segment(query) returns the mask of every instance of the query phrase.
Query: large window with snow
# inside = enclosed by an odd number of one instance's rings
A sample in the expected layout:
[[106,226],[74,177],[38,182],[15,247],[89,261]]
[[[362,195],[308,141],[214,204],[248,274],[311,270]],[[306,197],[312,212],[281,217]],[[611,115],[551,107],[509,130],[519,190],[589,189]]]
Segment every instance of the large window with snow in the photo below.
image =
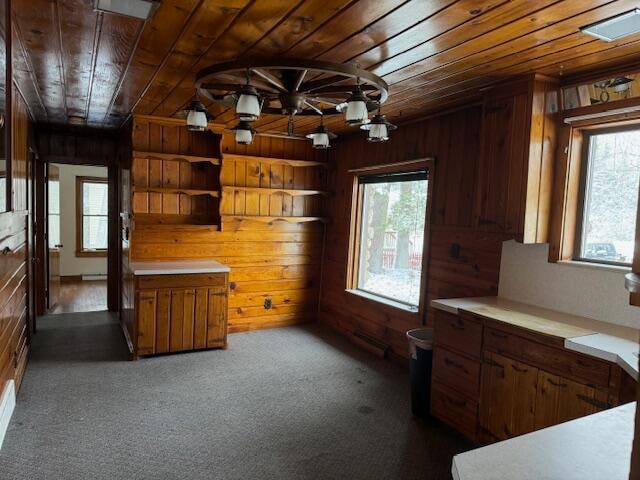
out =
[[352,245],[353,253],[352,289],[366,296],[370,296],[381,301],[390,301],[411,310],[418,310],[420,305],[423,258],[428,195],[428,174],[426,170],[417,171],[359,176],[357,182],[357,196],[355,240]]
[[77,196],[76,200],[77,210],[77,256],[102,256],[106,255],[108,244],[108,186],[107,179],[88,177],[77,177]]
[[581,206],[578,222],[576,251],[578,260],[601,263],[630,266],[633,257],[640,174],[640,128],[632,128],[587,131],[584,140],[585,150],[580,200]]

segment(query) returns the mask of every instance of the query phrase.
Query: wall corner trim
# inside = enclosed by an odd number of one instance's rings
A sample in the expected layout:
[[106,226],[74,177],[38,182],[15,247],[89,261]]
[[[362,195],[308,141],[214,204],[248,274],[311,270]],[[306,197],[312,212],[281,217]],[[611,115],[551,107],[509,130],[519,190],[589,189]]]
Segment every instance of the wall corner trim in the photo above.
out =
[[0,398],[0,449],[1,449],[6,432],[16,404],[15,383],[13,379],[6,382],[5,387]]

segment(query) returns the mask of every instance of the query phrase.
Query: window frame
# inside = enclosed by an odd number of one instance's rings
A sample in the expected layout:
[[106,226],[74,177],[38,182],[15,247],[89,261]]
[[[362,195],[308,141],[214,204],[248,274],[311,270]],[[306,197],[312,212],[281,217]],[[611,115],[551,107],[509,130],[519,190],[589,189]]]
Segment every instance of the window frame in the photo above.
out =
[[640,132],[640,123],[627,124],[612,126],[604,126],[600,125],[596,127],[582,129],[581,134],[581,147],[580,170],[576,212],[575,229],[572,260],[574,261],[588,263],[598,265],[605,265],[617,267],[630,268],[633,260],[629,263],[601,260],[597,260],[582,256],[582,247],[583,229],[586,200],[586,194],[589,166],[589,153],[592,136],[606,134],[625,132],[634,130]]
[[[85,216],[83,212],[83,187],[85,183],[99,183],[108,185],[108,178],[101,177],[81,176],[77,176],[76,179],[76,257],[106,257],[108,254],[108,247],[104,249],[88,250],[83,248],[83,234],[84,218]],[[109,223],[109,220],[108,208],[107,212],[104,216]],[[103,216],[101,215],[89,215],[92,216]]]
[[[345,291],[370,301],[386,305],[406,312],[424,319],[426,310],[427,286],[430,246],[430,224],[435,183],[435,158],[423,158],[409,161],[354,169],[348,171],[352,176],[352,193],[348,258]],[[426,169],[428,186],[427,193],[421,266],[419,303],[417,308],[411,305],[398,300],[358,288],[358,283],[361,249],[361,228],[364,194],[364,184],[359,179],[376,175],[393,174],[404,174],[418,171]]]

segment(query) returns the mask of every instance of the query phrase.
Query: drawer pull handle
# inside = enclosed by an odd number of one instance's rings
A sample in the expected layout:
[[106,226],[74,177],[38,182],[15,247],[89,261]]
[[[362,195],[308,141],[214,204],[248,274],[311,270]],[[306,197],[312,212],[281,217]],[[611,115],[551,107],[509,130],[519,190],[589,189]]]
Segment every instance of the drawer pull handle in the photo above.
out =
[[497,367],[502,369],[503,370],[504,370],[504,365],[498,363],[492,359],[487,358],[486,360],[485,358],[485,363],[493,367]]
[[515,366],[517,365],[512,364],[512,368],[517,372],[521,373],[525,373],[529,371],[527,368],[522,368]]
[[507,335],[505,334],[500,333],[492,331],[491,330],[490,334],[495,337],[498,338],[503,339],[507,339]]
[[465,328],[465,326],[462,320],[458,319],[453,323],[451,324],[452,328],[453,328],[457,330],[464,330]]
[[564,388],[568,386],[566,383],[556,382],[551,379],[547,379],[548,382],[553,385],[557,387],[561,387]]
[[447,395],[445,395],[446,400],[453,405],[457,406],[462,407],[466,406],[466,401],[462,400],[457,400],[452,398]]
[[577,394],[576,397],[584,402],[594,406],[601,409],[608,409],[612,407],[614,405],[612,405],[608,402],[603,401],[588,397],[588,396],[581,394]]
[[446,365],[459,369],[464,369],[464,366],[447,358],[446,357],[444,361]]

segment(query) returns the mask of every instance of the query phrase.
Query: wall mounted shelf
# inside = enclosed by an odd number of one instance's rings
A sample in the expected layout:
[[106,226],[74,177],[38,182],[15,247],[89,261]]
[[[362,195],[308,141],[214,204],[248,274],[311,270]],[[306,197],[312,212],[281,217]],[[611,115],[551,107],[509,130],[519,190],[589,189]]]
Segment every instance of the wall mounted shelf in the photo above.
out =
[[230,215],[226,216],[222,215],[222,221],[237,220],[239,221],[246,220],[267,223],[271,223],[277,221],[284,221],[290,223],[296,223],[317,222],[315,221],[326,223],[327,219],[323,217],[306,217],[284,216],[244,216]]
[[285,189],[281,188],[269,188],[253,187],[231,186],[223,186],[223,191],[234,191],[255,193],[271,195],[279,193],[294,196],[305,196],[320,195],[327,196],[328,194],[326,191],[316,190]]
[[301,160],[282,159],[276,158],[253,156],[233,154],[223,154],[223,161],[229,161],[233,162],[238,161],[252,161],[267,164],[275,164],[286,165],[294,167],[321,167],[328,168],[328,164],[324,162]]
[[216,158],[192,156],[188,155],[162,153],[152,152],[134,151],[133,154],[134,158],[139,159],[158,160],[178,161],[192,163],[209,163],[215,165],[220,165],[220,159]]
[[212,190],[186,189],[181,188],[159,187],[144,187],[134,186],[134,192],[149,193],[174,194],[183,194],[193,196],[208,195],[212,197],[219,197],[219,192]]

